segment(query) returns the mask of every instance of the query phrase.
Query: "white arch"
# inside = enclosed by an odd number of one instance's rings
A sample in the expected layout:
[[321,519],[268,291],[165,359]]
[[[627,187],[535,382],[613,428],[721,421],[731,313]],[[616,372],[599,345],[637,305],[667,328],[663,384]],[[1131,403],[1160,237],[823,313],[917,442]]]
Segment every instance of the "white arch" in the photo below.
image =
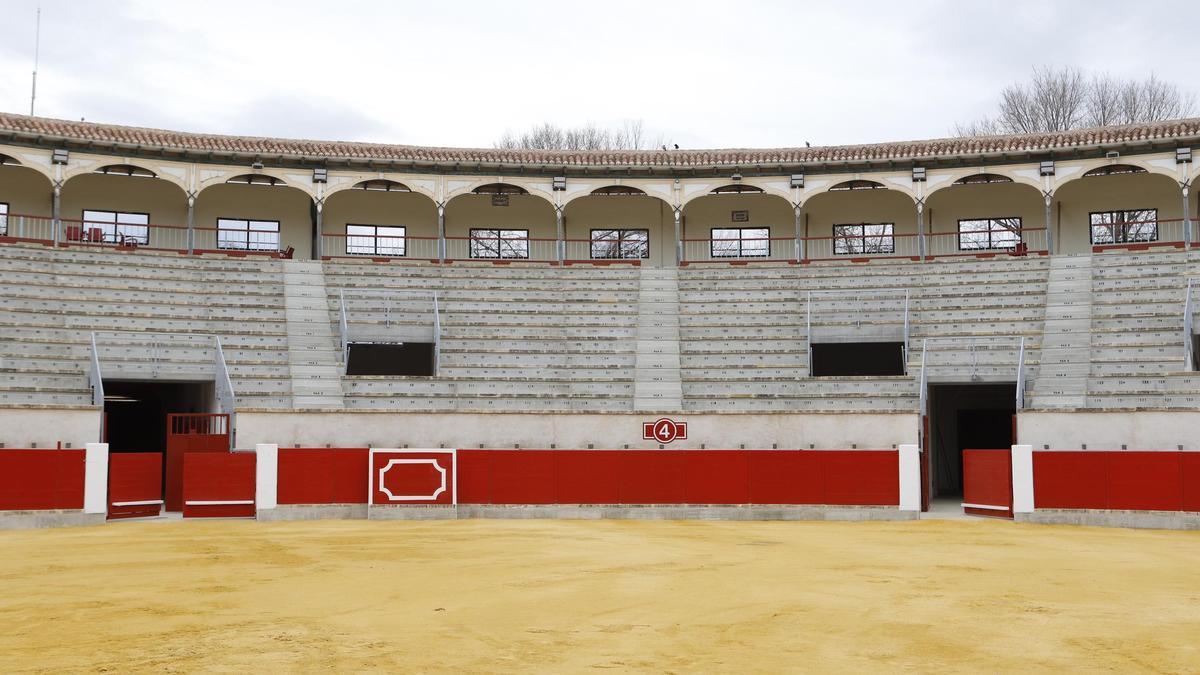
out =
[[[1178,168],[1172,171],[1148,161],[1144,158],[1130,157],[1119,157],[1117,158],[1099,158],[1087,160],[1081,160],[1065,164],[1059,164],[1056,168],[1056,173],[1050,189],[1051,196],[1055,195],[1065,186],[1085,178],[1089,171],[1106,166],[1117,165],[1128,165],[1137,167],[1145,170],[1147,174],[1162,176],[1171,180],[1178,185],[1179,181]],[[1064,167],[1074,169],[1068,174],[1059,179]],[[1175,163],[1172,156],[1171,162]]]
[[[283,171],[278,169],[246,170],[238,168],[227,168],[218,175],[211,176],[199,182],[196,192],[197,197],[210,187],[227,184],[228,180],[235,177],[248,174],[269,176],[277,179],[286,187],[300,191],[311,199],[315,201],[315,195],[310,186],[299,185],[289,179]],[[197,171],[203,172],[203,169],[198,167]]]
[[96,173],[98,169],[110,166],[120,166],[141,169],[154,174],[154,179],[159,179],[178,187],[186,197],[188,191],[186,185],[177,177],[153,168],[145,164],[136,163],[123,160],[111,162],[107,162],[102,157],[98,161],[85,163],[81,162],[72,162],[62,176],[64,190],[71,180],[80,176],[95,175],[107,175]]
[[[499,177],[489,177],[485,179],[472,181],[464,181],[465,185],[459,185],[448,191],[445,196],[445,203],[448,204],[452,199],[462,196],[472,194],[475,189],[483,186],[497,183],[511,185],[524,189],[529,195],[536,196],[547,202],[553,208],[557,206],[551,189],[543,189],[536,184]],[[551,179],[547,178],[545,184],[547,188],[551,185]]]
[[[323,194],[323,199],[327,201],[333,195],[351,190],[361,183],[374,180],[384,180],[399,183],[407,187],[411,193],[424,195],[437,204],[437,196],[435,191],[422,184],[428,179],[417,179],[420,181],[405,180],[404,176],[384,174],[347,175],[343,174],[335,176],[331,174],[330,179],[339,179],[336,183],[332,182],[326,185]],[[342,182],[341,178],[349,178]]]
[[[957,169],[949,172],[949,180],[936,182],[928,187],[925,192],[926,201],[934,194],[942,190],[952,187],[956,187],[956,181],[968,177],[983,174],[989,174],[1002,176],[1011,180],[1013,184],[1026,185],[1036,190],[1041,195],[1044,188],[1043,184],[1034,178],[1019,173],[1011,167],[975,167],[968,169]],[[936,173],[930,172],[929,177],[931,179],[947,175],[947,173],[940,172]]]

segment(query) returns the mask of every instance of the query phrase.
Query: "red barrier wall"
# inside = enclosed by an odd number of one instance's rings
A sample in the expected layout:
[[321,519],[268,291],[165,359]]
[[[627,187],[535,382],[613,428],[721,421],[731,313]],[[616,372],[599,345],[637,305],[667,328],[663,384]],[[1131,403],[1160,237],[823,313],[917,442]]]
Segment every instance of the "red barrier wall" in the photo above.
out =
[[[109,456],[108,491],[108,518],[113,519],[137,517],[158,516],[161,511],[163,494],[162,481],[162,453],[114,453]],[[157,501],[153,504],[135,504],[117,505],[123,502]]]
[[458,450],[458,502],[465,504],[772,504],[897,505],[899,501],[898,456],[896,451],[613,450],[464,450]]
[[277,500],[279,504],[367,504],[368,486],[368,448],[280,448],[278,455],[278,485]]
[[85,472],[85,450],[0,449],[0,510],[79,510],[83,509]]
[[991,509],[964,507],[965,512],[974,515],[1012,518],[1013,497],[1012,482],[1012,458],[1010,449],[964,449],[962,453],[963,485],[964,491],[963,502],[988,506],[1005,507],[1001,509]]
[[[255,513],[256,477],[256,454],[248,453],[190,452],[183,455],[183,517],[253,517]],[[250,504],[189,504],[189,502],[242,501],[248,500]]]
[[417,505],[450,505],[455,503],[455,491],[456,471],[454,450],[380,449],[369,453],[369,488],[372,492],[370,504]]
[[1156,511],[1200,511],[1200,453],[1171,451],[1158,452],[1134,451],[1034,451],[1033,456],[1035,508],[1139,510]]

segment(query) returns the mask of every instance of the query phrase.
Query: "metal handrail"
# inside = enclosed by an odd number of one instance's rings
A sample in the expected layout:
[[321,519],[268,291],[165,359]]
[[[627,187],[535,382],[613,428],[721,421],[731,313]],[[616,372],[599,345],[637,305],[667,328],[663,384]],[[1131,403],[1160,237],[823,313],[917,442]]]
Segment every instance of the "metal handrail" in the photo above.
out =
[[1184,342],[1184,352],[1185,358],[1184,367],[1185,371],[1192,371],[1196,370],[1196,361],[1194,351],[1195,338],[1194,337],[1194,321],[1192,296],[1194,279],[1189,279],[1185,295],[1183,336]]
[[922,354],[921,367],[919,381],[919,414],[924,417],[927,413],[927,364],[926,359],[928,352],[928,346],[929,338],[924,338],[922,346]]
[[438,377],[440,368],[440,343],[441,337],[440,314],[438,296],[434,292],[433,299],[434,342],[434,353],[433,376]]
[[92,331],[90,340],[91,358],[89,377],[89,384],[92,389],[93,399],[93,405],[103,407],[105,395],[96,342],[96,333]]
[[229,430],[230,448],[236,447],[235,441],[236,435],[236,397],[228,370],[219,336],[214,336],[215,353],[214,358],[215,382],[216,395],[219,411],[229,416]]
[[[930,343],[950,343],[964,346],[970,354],[971,362],[972,380],[978,379],[978,353],[985,344],[1006,343],[1013,344],[1013,349],[1018,352],[1017,376],[1019,380],[1024,380],[1024,350],[1025,336],[1015,336],[993,335],[991,336],[973,336],[969,337],[955,336],[924,338],[922,349],[921,382],[922,390],[921,394],[924,398],[924,389],[927,382],[927,370],[928,366],[926,357],[929,352]],[[925,411],[924,404],[922,399],[922,415]]]
[[808,376],[812,377],[813,356],[812,353],[812,328],[811,324],[812,310],[812,291],[807,292],[807,300],[806,304],[807,314],[806,324],[807,340],[806,350],[807,354],[807,360]]
[[344,291],[339,291],[339,308],[340,312],[339,329],[340,333],[341,351],[343,360],[344,372],[348,366],[348,327]]
[[910,293],[908,289],[905,289],[904,314],[903,345],[903,362],[904,374],[908,375],[908,358],[910,347],[910,320],[909,305]]
[[1023,335],[1021,338],[1018,358],[1016,390],[1015,397],[1015,410],[1018,411],[1024,409],[1025,371],[1024,365],[1025,355],[1025,339]]

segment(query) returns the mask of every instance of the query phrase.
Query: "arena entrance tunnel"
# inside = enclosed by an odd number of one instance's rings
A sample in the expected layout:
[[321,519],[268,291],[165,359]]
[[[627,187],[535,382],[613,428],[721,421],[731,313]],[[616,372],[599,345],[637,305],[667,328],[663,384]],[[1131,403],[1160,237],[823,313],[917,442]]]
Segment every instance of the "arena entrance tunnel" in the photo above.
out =
[[927,444],[929,450],[927,475],[924,488],[931,501],[938,502],[939,510],[961,511],[964,493],[963,450],[1009,450],[1015,441],[1014,423],[1016,383],[949,384],[930,384],[928,395],[929,422]]
[[[215,387],[212,381],[161,381],[117,380],[106,378],[104,382],[104,408],[103,413],[104,437],[109,446],[110,455],[137,454],[161,454],[161,486],[169,485],[167,478],[169,463],[167,459],[168,415],[182,413],[205,413],[215,409]],[[167,488],[163,486],[161,498],[166,499]]]

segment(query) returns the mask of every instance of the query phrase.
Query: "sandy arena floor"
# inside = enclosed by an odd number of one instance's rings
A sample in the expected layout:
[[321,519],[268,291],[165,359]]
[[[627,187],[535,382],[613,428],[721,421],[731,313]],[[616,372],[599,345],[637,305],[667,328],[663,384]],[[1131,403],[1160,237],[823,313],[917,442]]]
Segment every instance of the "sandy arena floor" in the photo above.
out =
[[0,671],[192,671],[438,670],[499,671],[763,671],[1026,670],[1197,671],[1200,667],[1200,533],[1025,526],[1002,522],[806,523],[506,521],[268,523],[211,521],[118,523],[102,527],[0,533]]

